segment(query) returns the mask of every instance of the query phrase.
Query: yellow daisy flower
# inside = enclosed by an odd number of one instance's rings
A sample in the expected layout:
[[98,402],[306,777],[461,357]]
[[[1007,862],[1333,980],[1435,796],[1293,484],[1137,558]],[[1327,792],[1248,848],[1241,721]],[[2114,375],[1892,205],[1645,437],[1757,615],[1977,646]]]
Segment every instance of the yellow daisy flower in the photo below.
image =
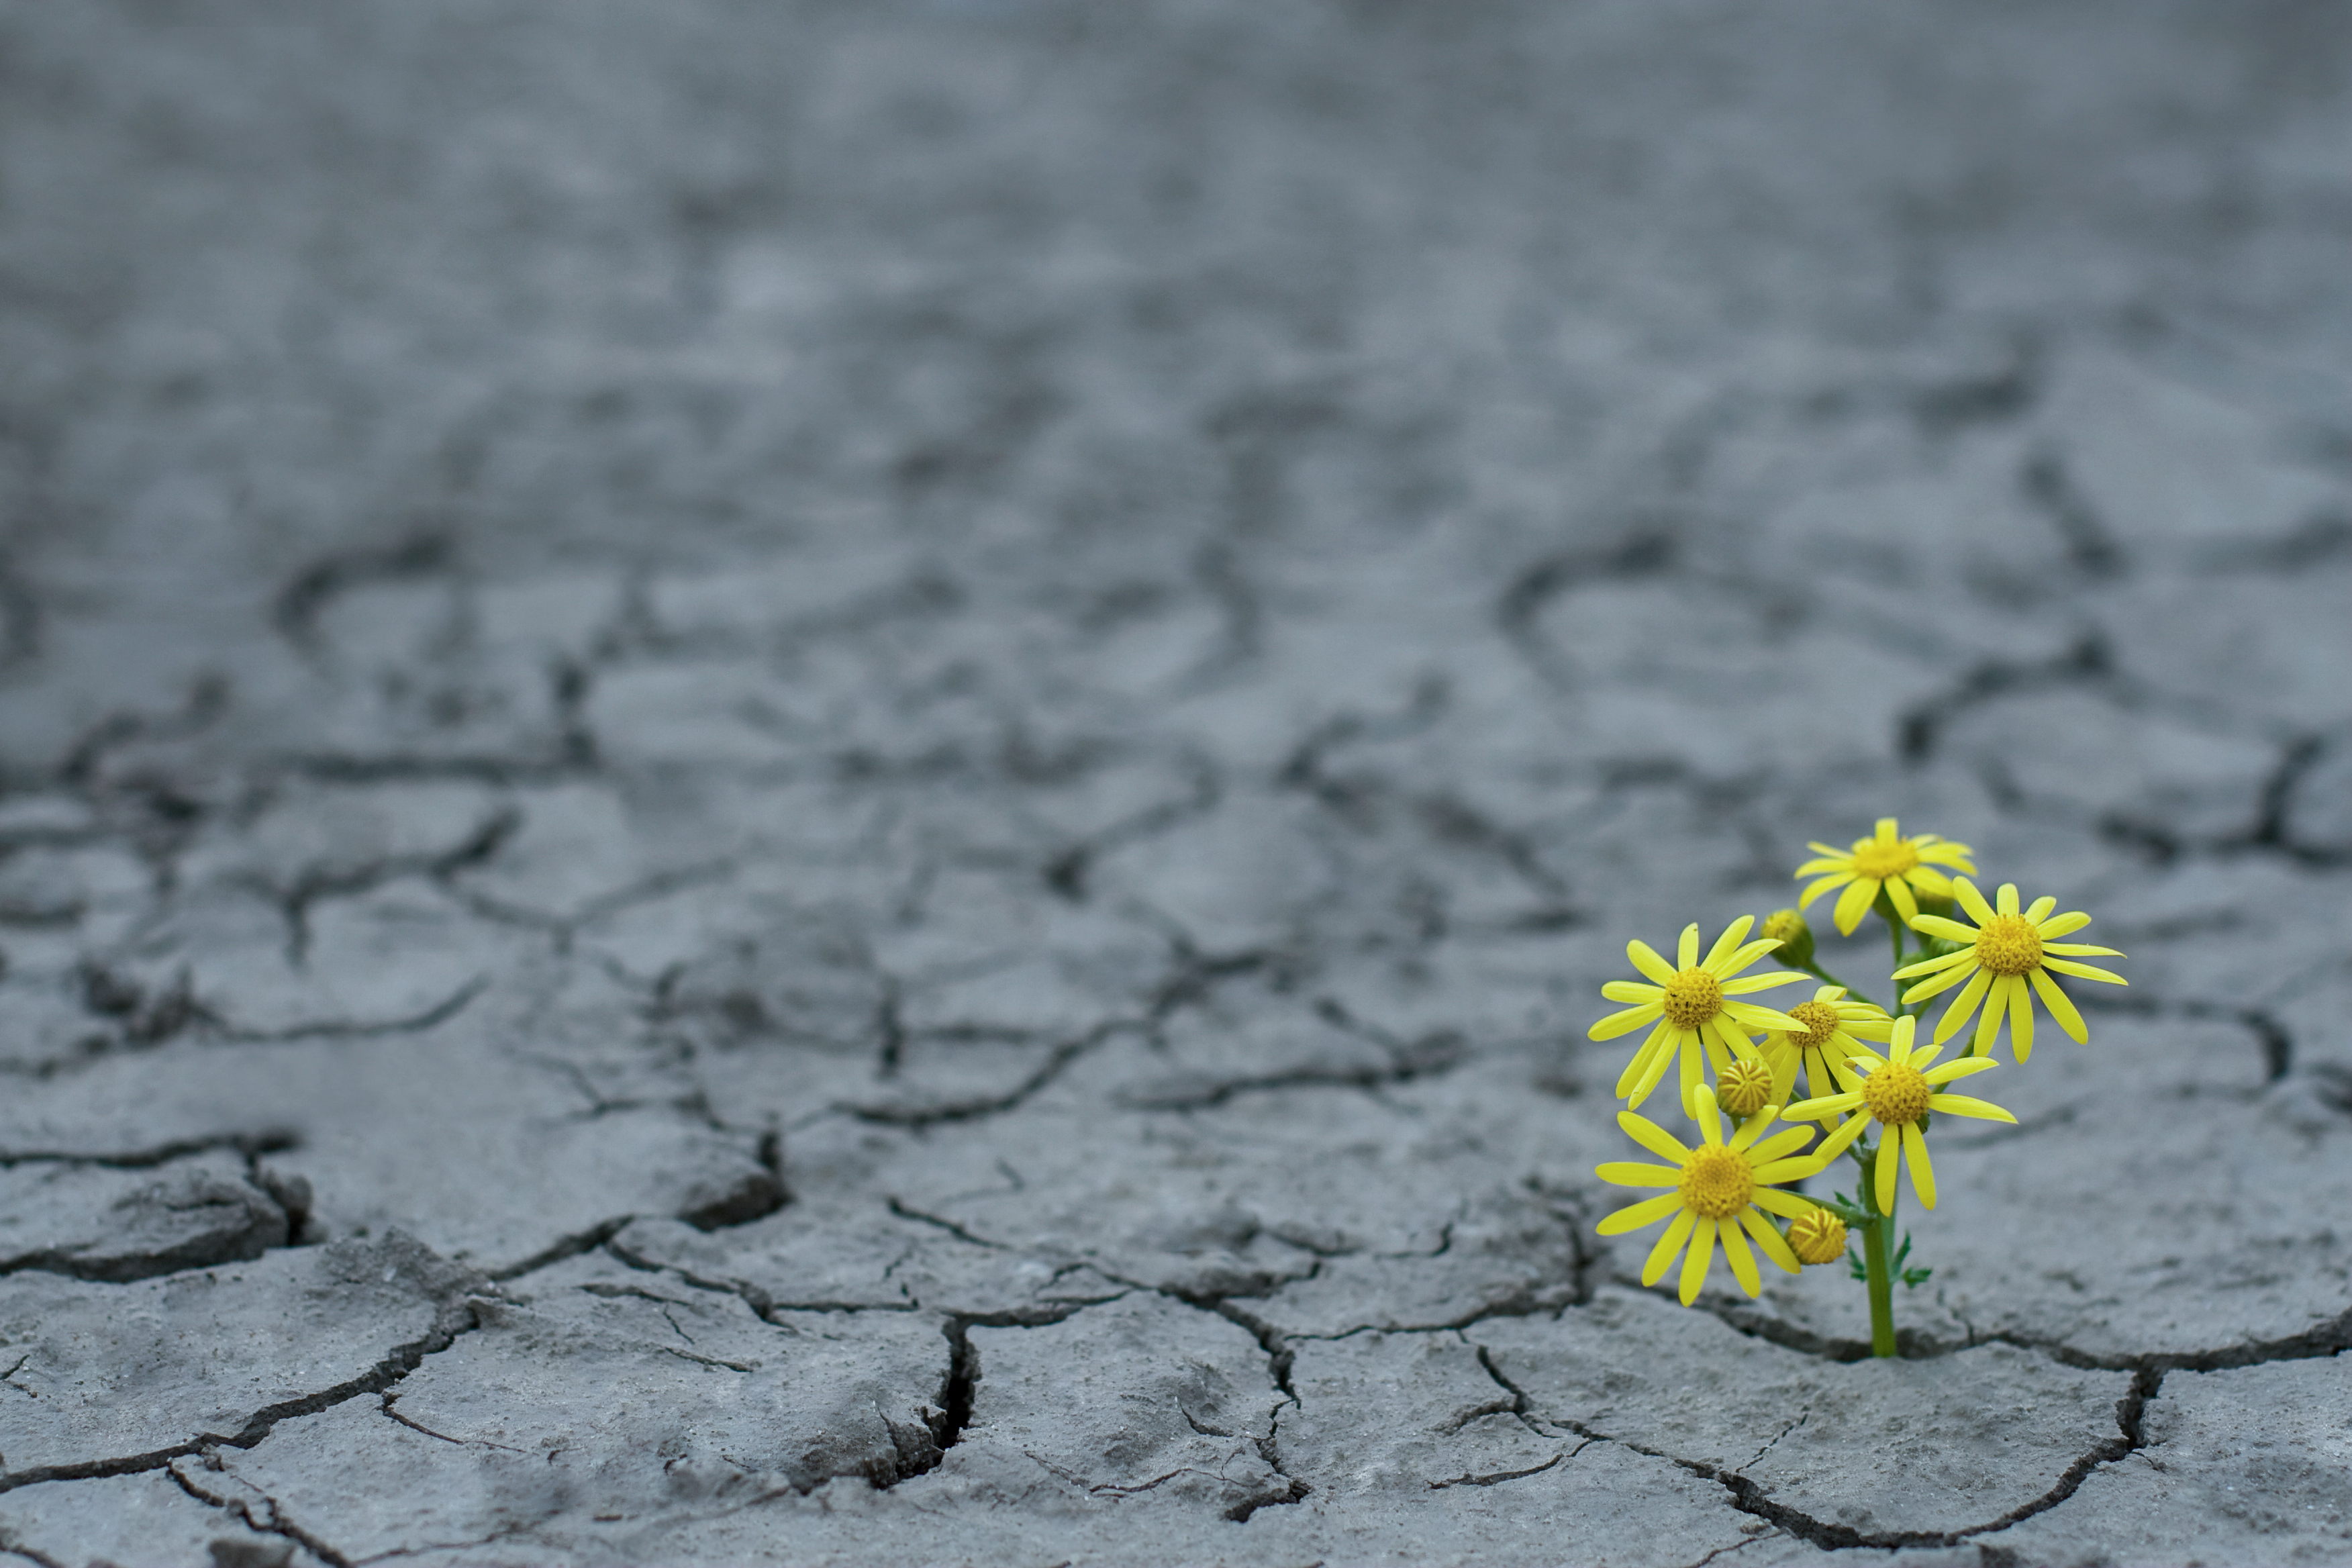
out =
[[2021,1064],[2030,1058],[2035,1033],[2031,996],[2037,992],[2055,1021],[2076,1043],[2087,1042],[2087,1030],[2075,1006],[2051,976],[2051,972],[2121,985],[2128,983],[2114,972],[2073,961],[2084,956],[2126,956],[2110,948],[2053,941],[2090,924],[2092,917],[2079,910],[2053,916],[2055,899],[2041,898],[2021,914],[2016,884],[2002,884],[1997,894],[1998,909],[1988,905],[1973,884],[1963,877],[1953,882],[1958,907],[1978,922],[1974,928],[1941,917],[1921,915],[1911,922],[1918,931],[1961,944],[1959,950],[1906,966],[1894,973],[1896,981],[1927,976],[1902,995],[1905,1005],[1930,998],[1966,979],[1968,984],[1945,1010],[1933,1037],[1938,1044],[1958,1031],[1983,1001],[1984,1006],[1972,1046],[1974,1055],[1989,1055],[2003,1017],[2007,1018],[2015,1058]]
[[1913,1189],[1924,1207],[1932,1211],[1937,1202],[1935,1178],[1920,1122],[1927,1111],[2011,1122],[2017,1119],[2004,1109],[1980,1100],[1940,1091],[1940,1086],[1996,1066],[1989,1058],[1965,1056],[1940,1066],[1931,1066],[1941,1047],[1914,1050],[1916,1017],[1894,1019],[1887,1055],[1856,1058],[1853,1065],[1864,1074],[1859,1089],[1790,1104],[1785,1113],[1790,1120],[1826,1120],[1842,1112],[1852,1112],[1813,1152],[1825,1162],[1843,1152],[1872,1121],[1885,1129],[1874,1168],[1878,1212],[1890,1214],[1895,1200],[1898,1161],[1909,1166]]
[[1743,1229],[1763,1253],[1787,1273],[1799,1272],[1798,1258],[1765,1212],[1798,1219],[1818,1206],[1776,1185],[1819,1173],[1825,1162],[1811,1156],[1791,1157],[1812,1136],[1813,1129],[1796,1128],[1760,1137],[1776,1115],[1770,1106],[1742,1122],[1726,1142],[1714,1094],[1703,1084],[1696,1089],[1697,1119],[1704,1140],[1697,1149],[1689,1148],[1647,1119],[1630,1111],[1619,1112],[1619,1124],[1634,1141],[1672,1163],[1608,1163],[1595,1168],[1599,1178],[1617,1185],[1675,1189],[1611,1214],[1597,1227],[1601,1236],[1619,1235],[1674,1216],[1648,1256],[1642,1276],[1644,1286],[1657,1282],[1688,1242],[1679,1282],[1680,1300],[1693,1302],[1706,1280],[1718,1236],[1736,1279],[1751,1299],[1760,1294],[1760,1276]]
[[1731,998],[1807,978],[1794,971],[1733,978],[1780,944],[1774,938],[1743,943],[1754,919],[1743,916],[1727,927],[1701,962],[1698,926],[1694,922],[1682,931],[1675,965],[1639,940],[1628,942],[1628,960],[1654,984],[1617,981],[1602,986],[1604,998],[1635,1005],[1596,1022],[1588,1032],[1592,1040],[1607,1040],[1646,1026],[1654,1026],[1617,1082],[1615,1094],[1637,1108],[1661,1079],[1679,1050],[1683,1104],[1686,1114],[1697,1116],[1696,1093],[1702,1086],[1702,1058],[1718,1070],[1752,1047],[1748,1030],[1803,1028],[1786,1014]]
[[1833,888],[1844,888],[1834,908],[1833,920],[1842,934],[1853,935],[1883,889],[1906,923],[1919,914],[1916,895],[1942,900],[1952,898],[1952,881],[1936,866],[1948,866],[1973,873],[1970,847],[1927,833],[1908,838],[1898,837],[1896,818],[1878,819],[1873,837],[1855,840],[1850,851],[1842,853],[1827,844],[1812,841],[1809,846],[1819,857],[1798,868],[1795,878],[1819,877],[1801,897],[1800,910]]
[[1823,985],[1809,1000],[1790,1005],[1786,1012],[1802,1026],[1795,1031],[1774,1030],[1767,1034],[1760,1054],[1772,1074],[1770,1102],[1788,1104],[1801,1067],[1811,1093],[1817,1096],[1857,1089],[1861,1081],[1847,1064],[1855,1058],[1875,1059],[1875,1053],[1861,1042],[1887,1040],[1894,1021],[1876,1005],[1848,996],[1843,986]]

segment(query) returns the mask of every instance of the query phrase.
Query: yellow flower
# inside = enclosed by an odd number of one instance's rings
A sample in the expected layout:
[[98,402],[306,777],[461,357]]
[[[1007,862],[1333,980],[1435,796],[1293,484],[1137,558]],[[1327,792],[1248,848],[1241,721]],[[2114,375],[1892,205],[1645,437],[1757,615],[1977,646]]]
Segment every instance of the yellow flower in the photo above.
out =
[[1909,1167],[1913,1189],[1924,1207],[1932,1210],[1937,1202],[1935,1177],[1920,1123],[1926,1111],[2012,1122],[2017,1119],[2006,1110],[1981,1100],[1939,1091],[1942,1085],[1998,1065],[1984,1057],[1962,1057],[1940,1066],[1930,1066],[1942,1048],[1932,1045],[1915,1053],[1916,1016],[1893,1021],[1888,1054],[1883,1058],[1873,1053],[1855,1058],[1853,1065],[1864,1074],[1859,1089],[1789,1105],[1785,1114],[1791,1120],[1826,1120],[1842,1112],[1852,1112],[1813,1152],[1825,1162],[1843,1152],[1874,1121],[1885,1130],[1874,1167],[1878,1212],[1890,1214],[1895,1201],[1898,1159]]
[[1958,905],[1977,922],[1975,929],[1941,917],[1922,915],[1911,923],[1917,931],[1962,944],[1959,951],[1916,963],[1895,973],[1896,981],[1928,975],[1902,996],[1906,1005],[1929,998],[1967,979],[1967,985],[1945,1010],[1933,1037],[1938,1044],[1958,1031],[1984,1002],[1972,1048],[1975,1055],[1988,1055],[2005,1016],[2016,1060],[2028,1061],[2033,1044],[2032,994],[2037,992],[2057,1023],[2076,1043],[2087,1042],[2087,1031],[2078,1011],[2048,972],[2122,985],[2128,983],[2110,971],[2070,960],[2085,956],[2126,956],[2113,949],[2053,941],[2090,924],[2092,916],[2079,911],[2052,916],[2056,900],[2044,896],[2020,914],[2016,884],[2002,884],[1998,892],[1998,909],[1988,906],[1976,888],[1963,877],[1953,883]]
[[1927,833],[1907,838],[1898,837],[1895,818],[1878,819],[1874,837],[1855,840],[1850,852],[1843,853],[1819,841],[1808,845],[1821,857],[1800,867],[1795,878],[1819,877],[1804,889],[1800,910],[1832,888],[1844,888],[1834,908],[1833,921],[1843,934],[1852,935],[1883,889],[1906,923],[1919,914],[1916,895],[1942,900],[1952,897],[1952,880],[1934,867],[1941,865],[1973,873],[1970,847]]
[[1643,942],[1630,942],[1626,951],[1633,966],[1655,984],[1617,981],[1602,986],[1604,998],[1636,1005],[1597,1021],[1588,1032],[1592,1040],[1607,1040],[1649,1025],[1654,1026],[1616,1084],[1615,1094],[1637,1108],[1660,1080],[1679,1049],[1683,1105],[1687,1115],[1697,1116],[1696,1093],[1702,1086],[1702,1057],[1718,1070],[1752,1047],[1748,1030],[1803,1028],[1797,1021],[1776,1010],[1730,998],[1804,979],[1801,973],[1784,973],[1733,978],[1780,944],[1772,938],[1741,945],[1754,921],[1744,916],[1728,926],[1701,963],[1698,954],[1699,927],[1694,922],[1680,933],[1676,964],[1670,965]]
[[1598,1177],[1616,1185],[1675,1189],[1611,1214],[1597,1227],[1601,1236],[1615,1236],[1674,1216],[1648,1256],[1642,1276],[1645,1287],[1661,1279],[1688,1242],[1679,1283],[1680,1300],[1690,1305],[1704,1284],[1718,1236],[1738,1282],[1751,1299],[1760,1293],[1760,1275],[1742,1229],[1772,1261],[1790,1274],[1799,1272],[1798,1258],[1764,1212],[1799,1219],[1817,1206],[1775,1185],[1819,1173],[1825,1162],[1811,1156],[1791,1157],[1812,1135],[1812,1129],[1785,1129],[1766,1139],[1759,1137],[1775,1118],[1775,1108],[1766,1108],[1739,1125],[1727,1145],[1713,1092],[1703,1084],[1696,1089],[1696,1117],[1705,1141],[1696,1149],[1687,1147],[1649,1120],[1630,1111],[1619,1112],[1619,1124],[1632,1138],[1673,1164],[1608,1163],[1596,1167]]
[[1848,1242],[1848,1229],[1843,1220],[1827,1209],[1814,1206],[1809,1213],[1791,1221],[1787,1237],[1793,1253],[1803,1265],[1832,1264],[1845,1257]]
[[1861,1080],[1847,1065],[1855,1057],[1871,1058],[1875,1056],[1862,1041],[1885,1042],[1893,1027],[1893,1020],[1874,1004],[1848,996],[1843,986],[1823,985],[1807,1001],[1792,1005],[1786,1011],[1801,1026],[1794,1031],[1776,1030],[1767,1034],[1760,1056],[1772,1073],[1771,1101],[1788,1104],[1801,1067],[1811,1093],[1817,1096],[1858,1089]]

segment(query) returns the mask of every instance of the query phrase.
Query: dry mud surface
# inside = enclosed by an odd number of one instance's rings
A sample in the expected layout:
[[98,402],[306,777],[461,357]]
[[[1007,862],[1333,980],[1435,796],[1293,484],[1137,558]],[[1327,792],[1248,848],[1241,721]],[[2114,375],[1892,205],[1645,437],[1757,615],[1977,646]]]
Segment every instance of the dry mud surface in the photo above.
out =
[[[2345,910],[2352,886],[2352,23],[2332,4],[1023,3],[373,0],[334,6],[0,1],[0,1545],[29,1563],[2271,1563],[2352,1558],[2352,995]],[[1786,904],[1806,838],[1851,839],[1883,814],[1975,844],[1985,872],[2094,911],[2134,980],[2068,1041],[1977,1081],[2021,1121],[1948,1126],[1900,1361],[1862,1359],[1862,1293],[1831,1268],[1683,1309],[1634,1278],[1647,1238],[1598,1239],[1621,1044],[1584,1041],[1626,942]],[[1876,980],[1877,942],[1823,947]]]

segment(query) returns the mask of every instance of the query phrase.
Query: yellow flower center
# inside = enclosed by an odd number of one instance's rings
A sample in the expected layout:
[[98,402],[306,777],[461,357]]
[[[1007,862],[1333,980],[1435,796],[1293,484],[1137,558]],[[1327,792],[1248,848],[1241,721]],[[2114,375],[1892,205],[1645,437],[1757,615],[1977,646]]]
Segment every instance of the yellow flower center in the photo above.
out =
[[1811,1265],[1832,1263],[1844,1257],[1849,1232],[1843,1221],[1825,1208],[1813,1207],[1792,1222],[1788,1232],[1788,1239],[1792,1250],[1801,1263]]
[[1736,1116],[1743,1118],[1752,1115],[1769,1102],[1773,1086],[1773,1074],[1762,1061],[1743,1058],[1735,1060],[1719,1072],[1717,1085],[1717,1100],[1722,1108]]
[[1832,1005],[1819,1001],[1805,1001],[1787,1008],[1789,1015],[1805,1026],[1805,1032],[1790,1034],[1789,1043],[1801,1051],[1824,1047],[1843,1023]]
[[1884,879],[1901,876],[1920,865],[1920,857],[1911,839],[1897,839],[1890,843],[1869,838],[1856,844],[1853,856],[1853,871],[1859,879]]
[[1685,1207],[1705,1218],[1720,1220],[1734,1216],[1748,1205],[1754,1187],[1752,1167],[1742,1154],[1719,1145],[1703,1145],[1693,1152],[1685,1166],[1678,1189]]
[[1919,1070],[1906,1064],[1890,1062],[1867,1074],[1862,1091],[1866,1107],[1880,1123],[1892,1127],[1916,1123],[1927,1110],[1932,1089]]
[[2033,924],[2018,915],[1997,915],[1980,929],[1976,943],[1976,955],[1981,967],[1998,976],[2016,976],[2040,966],[2043,954],[2042,938]]
[[1666,1017],[1679,1029],[1696,1029],[1721,1012],[1722,988],[1714,975],[1699,966],[1678,971],[1664,985],[1664,1007]]
[[1806,923],[1800,913],[1793,910],[1783,910],[1769,914],[1761,925],[1759,934],[1763,938],[1786,942],[1794,938],[1799,931],[1806,929]]

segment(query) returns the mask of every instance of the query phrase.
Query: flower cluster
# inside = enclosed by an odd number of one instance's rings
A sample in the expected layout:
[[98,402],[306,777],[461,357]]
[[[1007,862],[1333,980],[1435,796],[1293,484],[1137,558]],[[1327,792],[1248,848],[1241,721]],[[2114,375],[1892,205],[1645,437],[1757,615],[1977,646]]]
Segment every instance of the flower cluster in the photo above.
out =
[[[1622,1131],[1665,1163],[1612,1162],[1596,1173],[1614,1185],[1670,1189],[1608,1215],[1598,1228],[1611,1237],[1667,1220],[1642,1272],[1654,1285],[1680,1258],[1679,1297],[1688,1305],[1704,1287],[1717,1241],[1744,1291],[1760,1293],[1758,1253],[1786,1271],[1844,1260],[1870,1285],[1874,1351],[1895,1353],[1889,1290],[1895,1277],[1915,1284],[1927,1270],[1902,1270],[1893,1220],[1902,1171],[1923,1208],[1935,1209],[1938,1192],[1927,1139],[1935,1114],[2012,1121],[2011,1111],[1948,1087],[1996,1066],[1990,1053],[2005,1024],[2016,1062],[2032,1055],[2036,1000],[2074,1041],[2087,1043],[2087,1029],[2055,976],[2124,984],[2120,976],[2078,959],[2122,955],[2108,948],[2060,942],[2091,921],[2043,897],[2021,911],[2017,886],[2004,883],[1990,903],[1971,881],[1972,850],[1932,835],[1904,836],[1891,817],[1843,852],[1819,842],[1795,876],[1809,881],[1798,908],[1771,914],[1752,942],[1753,918],[1733,920],[1701,957],[1700,927],[1682,931],[1673,963],[1638,939],[1625,952],[1640,980],[1610,981],[1601,994],[1624,1006],[1591,1026],[1595,1041],[1646,1031],[1615,1084]],[[1875,910],[1893,940],[1896,994],[1889,1009],[1861,997],[1821,968],[1801,909],[1833,889],[1835,926],[1848,937]],[[1680,1107],[1697,1131],[1695,1146],[1635,1111],[1678,1063]],[[1797,1189],[1843,1154],[1860,1164],[1862,1202],[1809,1197]],[[1778,1008],[1748,998],[1811,977],[1821,983],[1809,998]],[[1957,986],[1927,1043],[1918,1037],[1925,1004]],[[1945,1043],[1976,1018],[1968,1053],[1938,1064]],[[1768,954],[1786,967],[1780,973],[1745,973]],[[1864,1258],[1851,1258],[1848,1240],[1860,1230]]]

